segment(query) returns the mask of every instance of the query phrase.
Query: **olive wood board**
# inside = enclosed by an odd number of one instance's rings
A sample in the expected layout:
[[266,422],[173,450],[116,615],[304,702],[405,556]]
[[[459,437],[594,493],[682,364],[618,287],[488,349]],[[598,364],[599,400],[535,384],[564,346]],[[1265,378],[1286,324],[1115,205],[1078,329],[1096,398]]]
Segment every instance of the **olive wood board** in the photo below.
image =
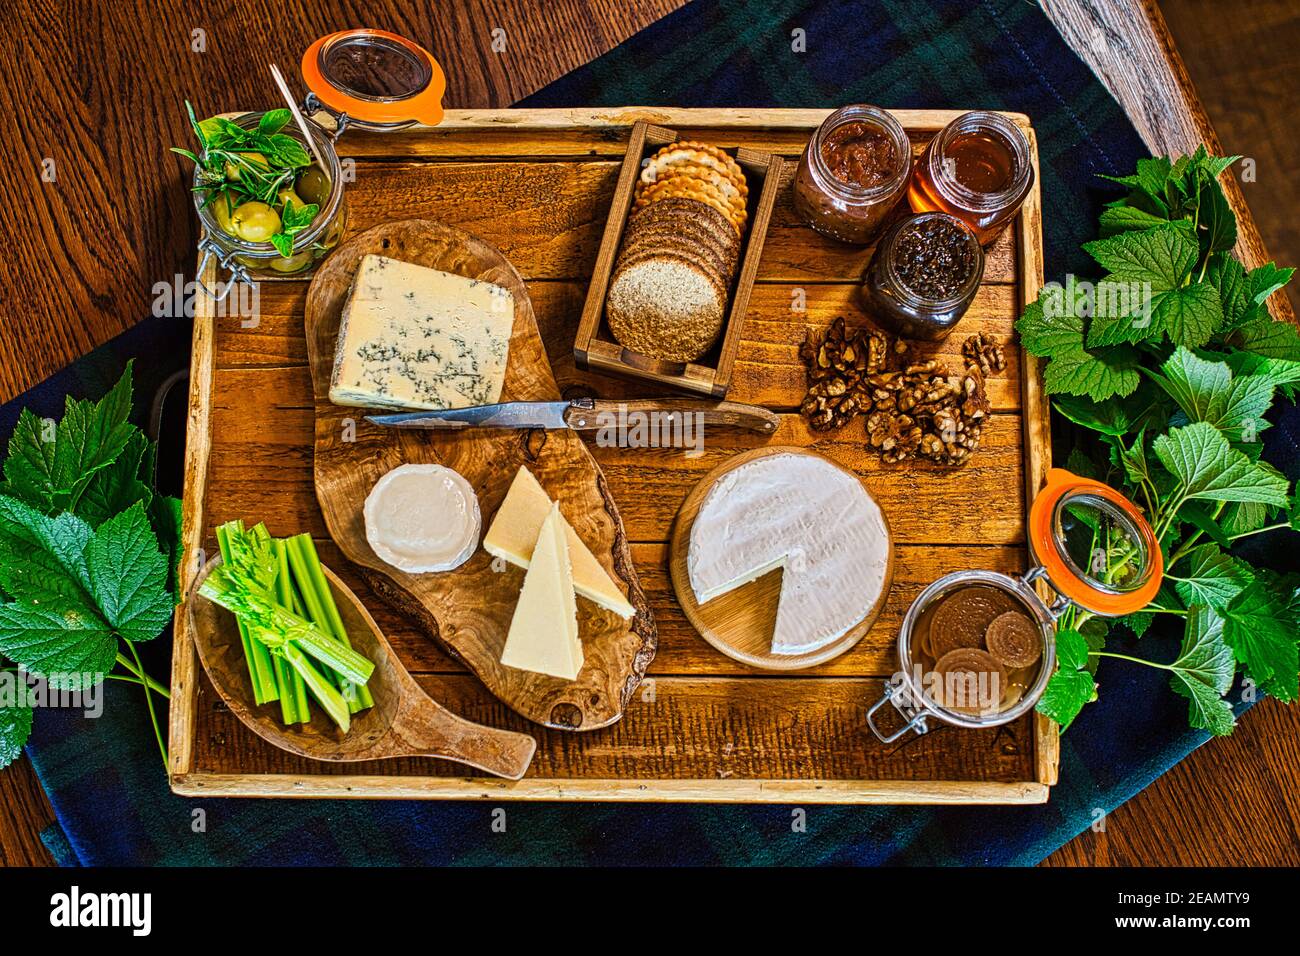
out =
[[[871,322],[858,301],[857,284],[872,249],[834,244],[801,224],[790,200],[793,169],[810,134],[831,111],[613,107],[563,110],[448,110],[443,124],[382,135],[349,130],[346,149],[357,159],[357,177],[349,186],[349,238],[377,224],[412,218],[435,219],[479,235],[507,255],[527,283],[544,347],[563,398],[635,399],[662,396],[658,387],[576,369],[572,346],[633,123],[641,119],[726,148],[748,148],[779,155],[785,164],[734,365],[730,398],[780,412],[781,423],[771,439],[734,429],[709,430],[701,453],[584,443],[605,475],[604,489],[618,505],[632,563],[656,619],[657,653],[622,719],[598,731],[577,734],[536,725],[501,702],[462,661],[372,589],[385,578],[351,562],[334,545],[314,491],[315,404],[303,330],[307,281],[263,283],[255,322],[196,297],[184,509],[184,579],[191,582],[215,547],[214,530],[225,519],[265,520],[274,534],[312,533],[325,560],[365,603],[417,684],[444,707],[472,722],[533,735],[539,747],[526,775],[517,782],[488,777],[444,760],[415,757],[347,764],[312,761],[269,745],[225,706],[201,667],[185,614],[177,617],[170,717],[170,783],[176,793],[206,796],[797,803],[1042,803],[1057,777],[1057,726],[1034,714],[986,732],[939,726],[902,744],[882,745],[867,730],[864,713],[896,666],[896,626],[919,590],[942,574],[973,567],[1020,574],[1030,564],[1022,525],[1050,461],[1050,438],[1039,363],[1017,346],[1013,322],[1042,284],[1041,211],[1036,187],[1013,223],[987,250],[986,270],[972,309],[948,341],[916,346],[914,354],[960,369],[963,337],[982,332],[1006,348],[1007,369],[987,382],[994,408],[978,454],[956,471],[918,462],[890,466],[864,445],[860,421],[831,434],[811,432],[797,413],[805,387],[798,344],[841,314],[853,326]],[[888,518],[894,539],[894,584],[876,623],[857,645],[832,660],[799,672],[763,672],[731,659],[700,638],[675,599],[668,561],[673,517],[698,480],[732,456],[779,443],[813,450],[865,478]],[[918,152],[959,110],[894,110]],[[1026,116],[1007,113],[1032,142],[1036,138]],[[482,501],[486,527],[497,503]],[[220,278],[211,264],[200,279]]]
[[[854,647],[869,632],[888,598],[893,578],[894,554],[887,516],[880,510],[891,543],[882,592],[865,616],[840,637],[819,648],[795,655],[772,653],[771,638],[776,619],[783,573],[779,568],[700,605],[689,580],[688,563],[692,528],[705,499],[716,483],[741,466],[757,460],[779,454],[805,455],[827,460],[802,448],[791,446],[771,446],[737,454],[707,473],[687,495],[674,520],[669,549],[669,565],[674,593],[687,619],[710,645],[735,660],[759,669],[778,671],[802,670],[830,661]],[[837,465],[840,469],[859,481],[872,501],[879,507],[868,483],[857,474]]]
[[[406,220],[375,227],[345,242],[322,264],[309,285],[304,324],[315,403],[315,493],[331,537],[377,593],[414,619],[482,680],[489,690],[518,713],[546,727],[589,731],[618,721],[656,651],[656,629],[634,570],[619,514],[598,467],[583,441],[570,430],[461,429],[445,433],[388,428],[365,422],[362,409],[333,405],[328,396],[340,320],[359,261],[370,253],[501,285],[513,294],[515,311],[501,402],[560,400],[523,280],[496,247],[458,228],[424,220]],[[406,463],[441,464],[461,474],[476,491],[485,531],[521,465],[529,468],[615,582],[620,584],[637,610],[631,622],[582,598],[578,602],[578,620],[585,664],[573,682],[504,666],[500,661],[525,571],[492,558],[480,547],[461,567],[441,573],[411,574],[390,566],[376,555],[366,539],[362,504],[377,481],[391,469]]]
[[536,750],[536,741],[527,735],[473,723],[452,713],[427,695],[398,660],[373,617],[345,583],[326,566],[322,566],[352,648],[376,665],[367,686],[375,705],[354,715],[345,733],[317,706],[309,723],[286,727],[279,718],[279,704],[254,704],[248,666],[235,616],[199,593],[202,584],[222,559],[216,556],[196,577],[186,600],[187,616],[203,666],[226,706],[258,736],[279,748],[316,761],[360,762],[418,756],[447,759],[512,780],[523,777]]

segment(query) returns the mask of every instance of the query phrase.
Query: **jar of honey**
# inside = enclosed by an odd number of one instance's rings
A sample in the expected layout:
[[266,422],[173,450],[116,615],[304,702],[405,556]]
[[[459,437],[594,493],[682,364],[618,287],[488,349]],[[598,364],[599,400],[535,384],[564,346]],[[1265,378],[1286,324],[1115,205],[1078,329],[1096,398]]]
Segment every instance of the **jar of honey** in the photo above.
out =
[[902,337],[934,341],[944,339],[967,311],[979,287],[984,270],[984,252],[974,233],[960,219],[943,212],[931,212],[908,217],[890,228],[876,246],[859,291],[863,309],[878,325]]
[[907,192],[909,203],[914,212],[944,211],[963,220],[985,246],[992,242],[1018,211],[1033,185],[1034,173],[1028,140],[1023,131],[1003,115],[995,112],[977,111],[965,113],[949,123],[928,145],[916,163]]
[[[958,727],[985,728],[1009,723],[1032,709],[1043,694],[1055,666],[1055,620],[1072,604],[1095,616],[1116,617],[1139,611],[1153,600],[1162,582],[1163,560],[1157,537],[1139,510],[1120,493],[1099,482],[1080,478],[1062,469],[1053,469],[1030,509],[1028,536],[1035,567],[1021,577],[985,570],[956,571],[926,586],[907,611],[898,634],[899,671],[884,685],[884,693],[867,711],[867,725],[880,740],[890,744],[910,732],[925,734],[934,720]],[[903,718],[901,728],[889,734],[877,724],[877,712],[889,702]],[[1036,588],[1041,580],[1055,596],[1049,603]]]
[[809,226],[828,237],[848,243],[867,244],[874,240],[886,219],[905,193],[912,167],[911,144],[904,129],[890,113],[871,105],[852,105],[836,110],[821,124],[802,153],[793,185],[793,200],[796,211]]

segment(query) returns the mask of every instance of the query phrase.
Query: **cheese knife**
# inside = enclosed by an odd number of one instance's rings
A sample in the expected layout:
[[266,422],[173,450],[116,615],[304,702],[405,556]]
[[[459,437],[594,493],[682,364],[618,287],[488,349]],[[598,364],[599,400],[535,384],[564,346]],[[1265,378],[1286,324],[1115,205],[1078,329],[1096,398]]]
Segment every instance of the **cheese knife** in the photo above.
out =
[[460,429],[474,427],[531,429],[570,429],[580,431],[594,431],[607,427],[632,427],[644,421],[653,428],[674,424],[672,416],[693,415],[697,425],[735,427],[763,433],[774,433],[779,423],[778,415],[762,407],[738,403],[684,399],[600,400],[583,398],[570,401],[542,402],[512,402],[466,408],[365,416],[367,421],[382,426],[411,429]]

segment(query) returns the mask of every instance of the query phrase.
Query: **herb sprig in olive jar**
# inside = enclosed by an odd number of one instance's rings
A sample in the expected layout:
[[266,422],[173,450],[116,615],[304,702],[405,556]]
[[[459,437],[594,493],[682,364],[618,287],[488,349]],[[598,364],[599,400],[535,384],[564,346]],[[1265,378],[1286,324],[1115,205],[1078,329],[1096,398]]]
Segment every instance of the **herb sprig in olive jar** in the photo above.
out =
[[294,257],[294,237],[310,227],[331,192],[330,181],[297,138],[282,131],[292,118],[288,109],[275,109],[262,113],[255,126],[247,127],[220,116],[198,121],[188,100],[185,108],[201,149],[198,154],[175,146],[171,150],[190,159],[198,166],[193,190],[201,196],[201,207],[209,210],[220,229],[230,237],[250,243],[269,242],[286,261]]

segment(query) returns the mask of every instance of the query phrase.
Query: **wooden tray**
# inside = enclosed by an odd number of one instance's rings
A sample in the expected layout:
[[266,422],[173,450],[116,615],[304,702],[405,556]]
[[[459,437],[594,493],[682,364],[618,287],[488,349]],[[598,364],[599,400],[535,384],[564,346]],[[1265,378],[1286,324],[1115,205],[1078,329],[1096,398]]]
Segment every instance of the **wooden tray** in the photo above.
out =
[[[988,381],[992,412],[978,454],[956,471],[921,463],[888,466],[866,448],[860,423],[823,436],[809,431],[796,411],[805,386],[797,349],[809,329],[823,329],[838,314],[860,324],[855,285],[871,252],[826,241],[801,224],[791,207],[788,163],[754,286],[728,398],[767,406],[783,414],[776,436],[712,430],[700,455],[662,449],[591,448],[624,522],[632,557],[659,629],[659,651],[621,721],[584,735],[537,728],[505,707],[419,628],[384,605],[333,545],[313,492],[314,407],[303,329],[307,282],[262,283],[260,321],[251,329],[200,297],[196,308],[183,534],[189,555],[214,552],[213,528],[230,518],[265,519],[274,534],[310,531],[323,557],[367,603],[404,663],[431,696],[470,720],[537,734],[539,749],[527,776],[515,783],[468,777],[454,764],[424,758],[340,767],[315,763],[271,748],[219,705],[197,662],[183,616],[177,622],[170,725],[172,788],[189,795],[838,803],[1034,803],[1046,801],[1058,765],[1056,726],[1034,714],[987,732],[943,727],[898,745],[881,745],[866,728],[865,711],[896,667],[895,638],[903,613],[922,588],[946,572],[973,567],[1018,572],[1027,567],[1025,528],[1028,504],[1050,465],[1047,414],[1037,362],[1013,346],[1013,321],[1042,283],[1040,205],[1036,187],[1013,225],[989,248],[983,285],[959,329],[945,343],[916,349],[958,368],[963,337],[982,330],[1007,346],[1008,369]],[[457,224],[498,246],[523,275],[562,395],[645,398],[656,388],[573,368],[574,335],[632,123],[641,118],[723,146],[747,146],[794,159],[828,110],[629,109],[449,111],[442,126],[382,135],[349,132],[342,144],[358,166],[350,192],[351,236],[378,223],[416,217]],[[796,676],[760,673],[719,653],[699,636],[676,604],[668,574],[667,543],[674,514],[697,481],[734,454],[769,444],[812,448],[865,477],[891,523],[896,557],[893,589],[874,627],[851,651]],[[895,111],[917,150],[960,111]],[[1011,115],[1031,139],[1027,118]]]
[[[494,247],[462,230],[425,220],[404,220],[380,225],[348,239],[324,263],[310,284],[305,313],[306,341],[315,401],[314,487],[330,536],[375,594],[413,618],[513,710],[541,725],[570,730],[593,730],[618,721],[655,653],[655,627],[638,581],[619,514],[591,454],[576,432],[489,429],[442,433],[386,428],[364,422],[362,409],[334,405],[328,397],[341,315],[359,262],[366,254],[381,254],[423,266],[496,283],[513,293],[515,312],[501,401],[552,401],[560,399],[523,280]],[[572,682],[502,666],[500,660],[525,572],[498,564],[482,548],[453,573],[412,575],[397,570],[375,555],[366,538],[361,504],[380,477],[403,463],[443,464],[457,471],[476,491],[486,530],[520,467],[526,465],[562,508],[571,525],[639,611],[630,623],[584,599],[578,606],[585,662],[578,680]]]
[[[675,596],[684,614],[707,642],[731,658],[756,668],[778,671],[803,670],[831,660],[851,649],[869,632],[888,597],[895,565],[891,546],[881,596],[862,619],[843,636],[825,646],[798,655],[776,654],[771,651],[771,636],[775,625],[781,588],[781,574],[774,570],[747,584],[719,596],[703,605],[698,603],[690,583],[688,566],[691,532],[703,502],[716,483],[736,469],[755,460],[777,454],[797,454],[813,457],[807,449],[789,446],[773,445],[747,451],[728,459],[699,481],[686,497],[673,523],[669,547],[669,568]],[[863,482],[868,495],[874,499],[870,488]]]
[[742,338],[744,320],[761,257],[763,245],[781,182],[783,160],[778,156],[742,147],[736,151],[735,160],[745,170],[749,191],[749,220],[740,245],[739,270],[731,287],[724,330],[707,354],[694,362],[667,362],[626,349],[615,340],[604,319],[606,296],[616,257],[634,197],[634,191],[644,160],[662,147],[682,139],[676,131],[642,122],[634,124],[611,204],[575,340],[574,357],[579,369],[592,369],[665,386],[676,391],[699,393],[720,399],[725,397],[730,386],[733,366]]

